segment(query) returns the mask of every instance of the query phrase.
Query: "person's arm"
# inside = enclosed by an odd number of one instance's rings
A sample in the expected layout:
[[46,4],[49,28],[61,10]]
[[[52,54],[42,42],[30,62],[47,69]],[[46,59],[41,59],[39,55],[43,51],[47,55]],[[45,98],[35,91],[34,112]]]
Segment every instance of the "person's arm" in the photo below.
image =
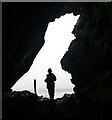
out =
[[47,82],[47,79],[46,79],[43,81]]
[[54,81],[56,81],[56,77],[53,73],[54,79]]

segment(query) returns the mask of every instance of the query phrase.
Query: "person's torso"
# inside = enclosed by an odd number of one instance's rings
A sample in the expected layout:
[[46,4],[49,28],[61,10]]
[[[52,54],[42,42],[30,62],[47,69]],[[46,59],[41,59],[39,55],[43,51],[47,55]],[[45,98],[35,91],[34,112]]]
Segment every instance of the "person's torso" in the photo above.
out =
[[52,73],[51,73],[47,75],[47,78],[48,82],[52,84],[53,82],[54,84],[55,79],[55,75]]

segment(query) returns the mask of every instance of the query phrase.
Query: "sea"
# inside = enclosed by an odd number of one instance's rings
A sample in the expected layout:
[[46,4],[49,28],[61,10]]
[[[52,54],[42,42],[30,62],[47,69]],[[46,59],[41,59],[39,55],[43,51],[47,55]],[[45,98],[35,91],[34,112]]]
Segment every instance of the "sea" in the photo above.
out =
[[[68,89],[70,88],[67,89],[61,88],[60,89],[58,88],[56,89],[55,90],[54,99],[60,98],[64,96],[64,94],[70,94],[74,93],[73,88]],[[47,98],[49,98],[48,90],[44,88],[38,88],[36,91],[37,95],[40,96]],[[24,90],[29,91],[33,93],[34,93],[34,90],[32,89],[25,89],[17,90],[11,89],[14,91],[26,91]]]
[[[55,90],[54,99],[60,98],[64,96],[64,94],[71,94],[75,92],[71,89],[57,89]],[[47,89],[38,89],[37,94],[37,95],[42,96],[48,98],[49,98],[49,97]]]

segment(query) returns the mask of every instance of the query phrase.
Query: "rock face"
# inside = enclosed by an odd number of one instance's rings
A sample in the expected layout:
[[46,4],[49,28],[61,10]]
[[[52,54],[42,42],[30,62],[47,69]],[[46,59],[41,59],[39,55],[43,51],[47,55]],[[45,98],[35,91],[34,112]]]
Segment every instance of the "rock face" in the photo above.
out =
[[[80,14],[80,17],[77,23],[74,27],[73,33],[77,38],[70,43],[69,49],[61,60],[62,68],[67,71],[73,76],[71,81],[75,86],[74,90],[82,106],[85,111],[85,114],[82,112],[83,115],[87,115],[88,119],[92,116],[92,120],[100,120],[101,118],[109,116],[109,111],[112,111],[108,107],[112,105],[111,100],[112,102],[112,4],[110,3],[3,3],[3,92],[7,91],[8,89],[12,87],[21,76],[28,71],[35,57],[38,53],[44,43],[44,36],[49,22],[62,15],[73,12],[74,16]],[[85,110],[91,111],[88,115]]]
[[71,82],[76,85],[74,89],[75,92],[78,98],[82,101],[84,101],[90,99],[95,102],[92,103],[97,105],[96,109],[101,112],[99,116],[97,119],[99,119],[104,118],[100,116],[100,115],[105,113],[105,117],[108,116],[110,106],[112,105],[110,101],[112,101],[112,61],[112,31],[112,5],[109,3],[94,3],[96,4],[92,4],[86,9],[82,12],[81,11],[80,17],[77,23],[74,28],[73,33],[76,37],[76,39],[72,41],[69,47],[69,49],[61,60],[62,68],[72,74],[72,78]]
[[75,10],[74,14],[76,15],[80,13],[80,9],[83,5],[83,2],[82,4],[78,3],[72,4],[74,3],[40,3],[36,2],[38,3],[3,3],[2,5],[3,11],[2,9],[3,15],[3,92],[7,91],[9,89],[17,82],[17,80],[27,72],[32,64],[34,59],[42,47],[44,43],[44,36],[49,22],[54,21],[55,19],[68,12],[69,13]]
[[44,35],[47,28],[49,22],[54,20],[57,17],[60,12],[64,4],[62,3],[3,3],[3,92],[6,91],[13,86],[18,79],[28,71],[35,57],[43,45],[44,43]]
[[72,83],[76,85],[74,89],[75,92],[79,94],[83,92],[88,90],[101,89],[102,87],[106,88],[107,87],[111,87],[112,81],[111,82],[112,72],[112,62],[111,64],[112,58],[112,45],[111,47],[112,39],[112,13],[111,4],[107,3],[94,3],[96,4],[91,4],[87,7],[85,7],[85,11],[81,12],[80,17],[77,23],[74,28],[73,33],[76,37],[76,39],[72,41],[72,42],[69,47],[69,49],[64,56],[61,61],[63,69],[68,71],[68,72],[72,74]]

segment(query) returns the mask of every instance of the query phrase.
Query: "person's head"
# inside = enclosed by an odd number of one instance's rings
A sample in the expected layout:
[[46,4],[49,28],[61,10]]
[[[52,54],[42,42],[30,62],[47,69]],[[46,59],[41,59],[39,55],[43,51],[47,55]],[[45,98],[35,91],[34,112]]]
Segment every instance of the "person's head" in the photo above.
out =
[[52,69],[50,67],[48,70],[49,73],[52,73]]

